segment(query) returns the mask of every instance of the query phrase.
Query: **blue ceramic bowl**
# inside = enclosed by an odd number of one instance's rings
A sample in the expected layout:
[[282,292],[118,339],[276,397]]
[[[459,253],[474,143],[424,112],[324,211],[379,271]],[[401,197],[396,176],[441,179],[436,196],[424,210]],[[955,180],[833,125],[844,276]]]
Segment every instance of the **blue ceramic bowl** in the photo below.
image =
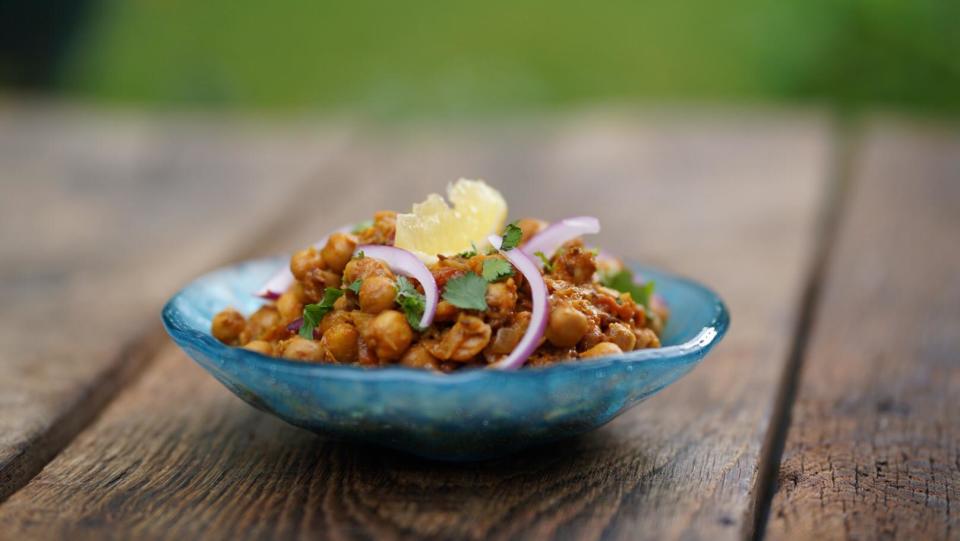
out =
[[528,447],[596,429],[689,372],[723,336],[730,322],[727,309],[717,294],[692,281],[654,269],[633,265],[634,270],[646,279],[653,279],[673,311],[662,338],[665,347],[512,372],[476,369],[446,375],[402,367],[374,368],[293,362],[223,345],[209,334],[212,316],[229,305],[249,314],[262,303],[250,294],[287,261],[286,257],[246,262],[217,270],[194,281],[168,301],[161,314],[168,333],[186,353],[241,399],[290,423],[324,435],[375,443],[432,459],[473,460],[500,456]]

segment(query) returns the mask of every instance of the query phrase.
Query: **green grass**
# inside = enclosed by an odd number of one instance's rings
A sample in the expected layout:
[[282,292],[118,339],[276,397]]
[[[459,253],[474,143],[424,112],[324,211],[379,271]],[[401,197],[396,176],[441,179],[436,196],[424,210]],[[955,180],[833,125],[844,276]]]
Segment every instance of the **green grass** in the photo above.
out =
[[405,114],[488,111],[533,107],[553,107],[599,100],[824,101],[848,108],[879,104],[923,109],[960,110],[960,1],[827,0],[631,1],[576,2],[572,1],[400,2],[354,0],[349,2],[216,0],[107,0],[66,61],[61,83],[66,91],[86,97],[155,106],[276,109],[360,110],[370,114]]

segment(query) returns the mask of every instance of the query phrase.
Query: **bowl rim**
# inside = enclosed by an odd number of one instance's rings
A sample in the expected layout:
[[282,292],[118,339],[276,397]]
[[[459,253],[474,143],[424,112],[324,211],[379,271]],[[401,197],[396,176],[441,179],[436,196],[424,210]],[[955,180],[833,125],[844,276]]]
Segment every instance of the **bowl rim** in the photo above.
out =
[[231,361],[262,364],[261,368],[272,372],[311,378],[341,379],[354,382],[399,382],[460,385],[496,378],[509,378],[513,379],[534,378],[538,379],[559,374],[591,373],[638,363],[683,361],[679,364],[696,363],[723,339],[730,325],[730,313],[723,299],[712,289],[693,279],[665,270],[628,260],[624,263],[631,268],[661,275],[697,291],[714,304],[712,317],[695,336],[681,343],[654,349],[645,349],[573,362],[562,362],[510,371],[470,368],[449,373],[442,373],[417,368],[395,365],[384,367],[369,367],[324,363],[308,363],[293,361],[223,344],[208,331],[200,331],[175,315],[180,312],[177,301],[200,281],[229,268],[275,260],[276,256],[239,262],[219,267],[194,279],[168,299],[161,310],[161,320],[168,335],[180,346],[185,342],[199,343],[210,354],[219,358],[231,357]]

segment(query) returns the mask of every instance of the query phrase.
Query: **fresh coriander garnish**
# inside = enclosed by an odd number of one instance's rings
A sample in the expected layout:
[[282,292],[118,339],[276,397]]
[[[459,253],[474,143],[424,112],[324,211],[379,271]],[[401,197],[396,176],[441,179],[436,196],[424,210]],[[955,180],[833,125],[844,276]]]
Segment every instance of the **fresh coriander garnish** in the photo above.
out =
[[399,276],[397,280],[397,290],[396,301],[405,315],[410,325],[415,329],[421,329],[420,324],[425,308],[426,300],[424,295],[419,292],[407,278],[403,276]]
[[479,252],[475,243],[471,240],[471,245],[472,249],[456,254],[456,257],[466,258],[470,258],[476,256]]
[[509,262],[503,259],[491,257],[484,259],[482,269],[482,277],[488,282],[495,282],[499,280],[513,275],[514,273],[513,269]]
[[326,314],[331,311],[336,300],[340,298],[343,294],[342,290],[329,287],[325,289],[323,297],[319,303],[306,305],[303,311],[303,322],[299,331],[300,336],[309,339],[313,339],[314,334],[314,330]]
[[534,254],[543,262],[544,268],[548,274],[553,272],[553,266],[551,263],[549,258],[541,251],[536,251]]
[[512,223],[507,225],[502,236],[502,242],[500,250],[505,251],[512,249],[519,245],[522,238],[523,233],[520,227],[519,227],[514,223]]
[[470,272],[452,279],[446,283],[443,294],[443,299],[460,308],[472,310],[487,310],[486,298],[487,280],[475,273]]
[[[640,285],[635,286],[637,290],[636,294],[638,298],[637,302],[641,305],[649,312],[651,308],[651,301],[655,287],[655,281],[650,280]],[[635,292],[631,292],[631,296],[633,296]]]
[[354,255],[353,259],[363,259],[365,256],[364,252],[365,251],[361,250]]
[[347,286],[347,290],[348,289],[352,291],[356,294],[359,295],[360,288],[362,284],[362,279],[357,279],[352,283]]
[[367,229],[373,226],[373,220],[366,220],[356,224],[351,231],[351,233],[358,233]]
[[651,280],[641,284],[637,284],[634,279],[633,273],[628,269],[623,269],[615,273],[606,275],[601,278],[601,283],[606,286],[621,292],[625,292],[630,294],[634,301],[643,306],[648,312],[650,308],[650,302],[655,286],[655,282]]

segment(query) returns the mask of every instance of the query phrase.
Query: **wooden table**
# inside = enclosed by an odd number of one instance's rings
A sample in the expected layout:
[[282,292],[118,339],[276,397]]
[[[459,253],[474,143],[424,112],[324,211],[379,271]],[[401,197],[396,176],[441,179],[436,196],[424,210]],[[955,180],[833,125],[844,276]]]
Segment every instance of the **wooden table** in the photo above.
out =
[[[878,115],[841,124],[818,112],[593,112],[565,116],[379,127],[354,123],[262,122],[186,116],[151,116],[7,104],[0,111],[0,539],[368,538],[513,539],[960,538],[960,129]],[[734,316],[730,334],[699,368],[664,392],[589,435],[496,461],[465,465],[426,462],[383,449],[331,441],[291,427],[244,404],[186,358],[164,335],[157,318],[162,301],[193,276],[233,260],[292,250],[334,226],[381,208],[402,209],[459,176],[484,177],[506,192],[513,216],[603,216],[602,242],[611,250],[700,279],[724,295]]]

